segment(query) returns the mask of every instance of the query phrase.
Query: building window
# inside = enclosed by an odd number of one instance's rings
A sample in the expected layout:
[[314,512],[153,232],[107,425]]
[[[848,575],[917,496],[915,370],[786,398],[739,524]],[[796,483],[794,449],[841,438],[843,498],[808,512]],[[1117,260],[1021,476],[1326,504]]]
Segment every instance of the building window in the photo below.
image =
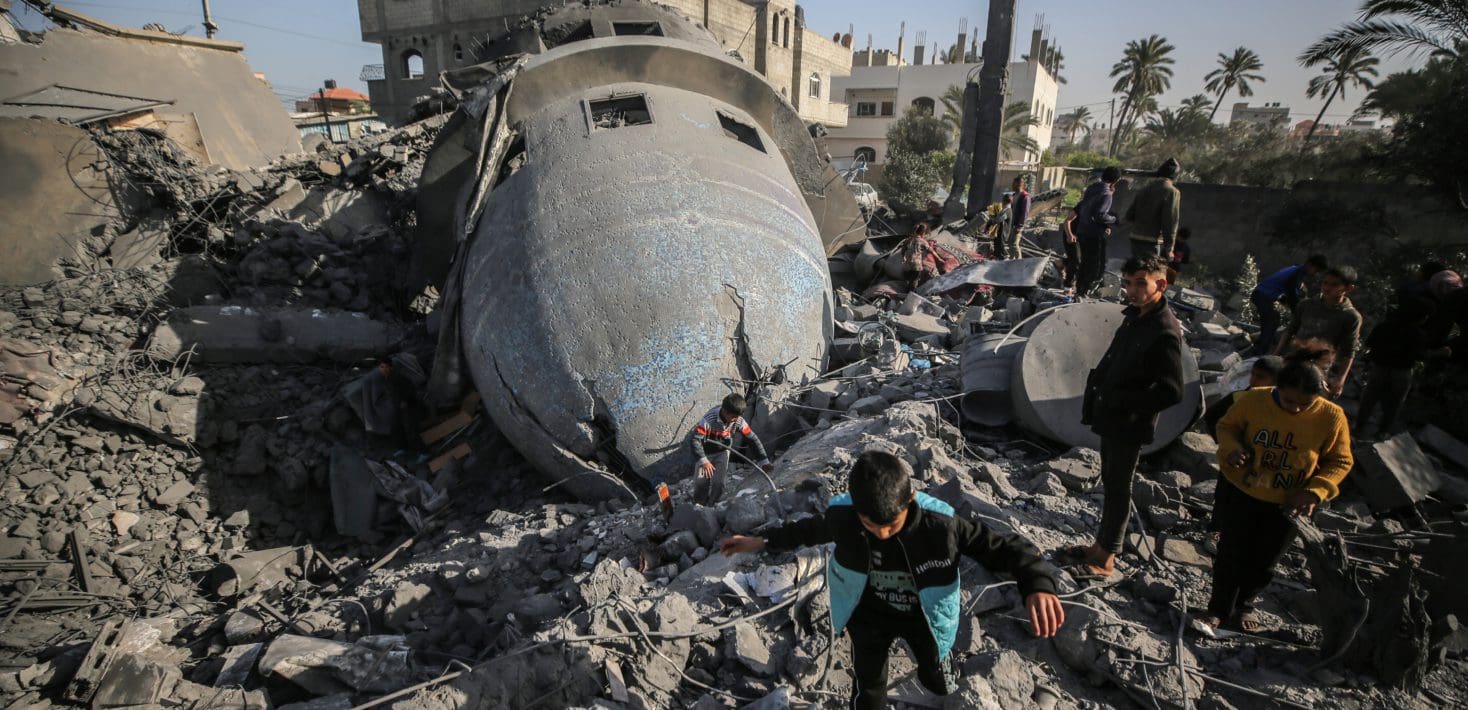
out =
[[585,40],[594,39],[594,30],[590,21],[581,21],[573,25],[557,27],[554,31],[548,33],[543,37],[548,47],[554,47]]
[[923,115],[930,116],[934,115],[935,109],[935,104],[934,100],[928,97],[920,97],[913,100],[911,105],[916,108]]
[[592,130],[605,130],[629,126],[651,124],[652,120],[645,95],[638,94],[598,100],[593,100],[588,103],[588,112]]
[[873,102],[859,102],[855,104],[856,117],[869,117],[876,116],[877,112],[877,105]]
[[871,164],[876,162],[876,152],[874,148],[866,146],[856,148],[854,155],[855,161]]
[[771,31],[771,44],[778,46],[779,44],[779,39],[780,21],[778,15],[772,16]]
[[456,62],[462,62],[464,59],[464,53],[461,45],[457,43],[453,45],[453,57]]
[[722,112],[718,112],[719,121],[726,135],[764,153],[765,149],[756,129],[752,126],[745,124]]
[[886,117],[890,117],[895,115],[895,106],[894,102],[887,101],[881,103],[881,108],[880,115]]
[[664,36],[664,34],[659,23],[655,22],[612,22],[613,34],[619,36],[633,35]]
[[791,28],[790,19],[787,15],[784,20],[783,41],[782,46],[789,49],[790,45]]
[[810,97],[815,98],[821,98],[822,80],[818,73],[812,73],[809,78],[808,83],[809,88],[808,92]]
[[419,79],[423,77],[424,73],[424,61],[421,53],[415,49],[409,49],[404,51],[401,58],[402,66],[401,76],[405,79]]

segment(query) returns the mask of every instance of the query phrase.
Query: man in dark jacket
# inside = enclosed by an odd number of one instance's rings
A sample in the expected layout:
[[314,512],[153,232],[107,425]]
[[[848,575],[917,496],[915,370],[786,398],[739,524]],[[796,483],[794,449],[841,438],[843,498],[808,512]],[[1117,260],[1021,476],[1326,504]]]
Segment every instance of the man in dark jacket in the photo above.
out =
[[825,513],[768,530],[763,537],[731,536],[720,545],[725,555],[769,549],[777,551],[836,542],[827,570],[831,620],[836,635],[848,629],[852,639],[854,680],[852,708],[886,708],[889,648],[897,637],[903,638],[914,653],[919,681],[934,694],[945,695],[957,688],[950,653],[961,621],[959,555],[966,555],[992,571],[1013,574],[1029,613],[1034,634],[1051,638],[1065,619],[1054,582],[1035,546],[1019,537],[997,532],[955,516],[953,508],[943,501],[912,490],[910,466],[899,457],[879,449],[863,452],[850,471],[849,493],[833,498]]
[[1139,191],[1124,217],[1131,226],[1130,238],[1133,255],[1138,257],[1157,256],[1170,260],[1173,253],[1180,217],[1180,193],[1174,182],[1180,172],[1180,164],[1174,159],[1170,158],[1158,168],[1157,178]]
[[1081,200],[1072,210],[1063,226],[1068,252],[1071,244],[1077,245],[1079,253],[1079,271],[1075,293],[1077,297],[1085,296],[1100,279],[1104,267],[1106,238],[1117,218],[1111,211],[1115,185],[1121,179],[1121,170],[1113,165],[1103,170],[1100,181],[1088,186]]
[[1104,356],[1088,378],[1083,404],[1083,422],[1101,437],[1101,475],[1105,495],[1100,526],[1094,545],[1070,548],[1061,552],[1080,563],[1071,573],[1078,579],[1111,579],[1115,573],[1115,558],[1122,550],[1131,504],[1132,481],[1142,447],[1152,442],[1159,414],[1183,399],[1182,328],[1166,301],[1166,263],[1157,257],[1133,258],[1123,265],[1123,287],[1131,303],[1124,311],[1124,319]]
[[[1017,176],[1012,183],[1013,200],[1012,215],[1013,232],[1017,240],[1022,233],[1025,226],[1029,220],[1031,208],[1031,195],[1026,189],[1026,180],[1024,176]],[[1014,258],[1019,258],[1017,249]]]

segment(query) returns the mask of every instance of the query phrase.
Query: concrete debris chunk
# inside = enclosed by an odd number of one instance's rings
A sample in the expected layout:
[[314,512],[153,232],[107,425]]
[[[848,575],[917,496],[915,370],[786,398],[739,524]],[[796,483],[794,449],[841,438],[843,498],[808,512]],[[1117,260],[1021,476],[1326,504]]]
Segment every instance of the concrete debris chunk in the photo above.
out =
[[1059,478],[1066,488],[1076,491],[1088,490],[1100,481],[1100,453],[1094,449],[1083,447],[1075,447],[1060,456],[1046,462],[1037,469],[1036,474],[1052,474]]
[[1410,434],[1404,432],[1384,441],[1374,443],[1359,453],[1358,470],[1364,474],[1359,481],[1370,493],[1368,499],[1374,510],[1383,511],[1411,505],[1423,500],[1442,484],[1437,470]]
[[146,350],[153,358],[172,361],[190,352],[197,363],[239,363],[298,362],[320,360],[343,363],[352,363],[388,352],[396,335],[386,324],[373,320],[363,313],[305,308],[262,308],[229,305],[225,306],[198,306],[176,310],[165,323],[160,324],[149,339]]
[[728,653],[757,676],[769,676],[774,675],[775,669],[768,643],[751,624],[738,624],[727,634],[729,647]]

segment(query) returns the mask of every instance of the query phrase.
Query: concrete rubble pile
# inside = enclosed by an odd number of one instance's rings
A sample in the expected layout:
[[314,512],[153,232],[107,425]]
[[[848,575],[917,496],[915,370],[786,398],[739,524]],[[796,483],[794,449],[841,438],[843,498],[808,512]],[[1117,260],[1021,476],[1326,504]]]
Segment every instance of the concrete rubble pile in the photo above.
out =
[[[832,635],[824,578],[827,548],[776,555],[723,557],[719,541],[823,510],[862,451],[882,447],[911,462],[918,487],[975,521],[1028,538],[1045,551],[1090,542],[1101,512],[1099,453],[1077,423],[1078,385],[1119,322],[1119,278],[1110,264],[1099,301],[1066,296],[1049,252],[1014,261],[992,261],[962,222],[935,232],[935,270],[910,280],[903,236],[872,234],[829,256],[829,323],[797,323],[802,331],[834,333],[824,374],[801,379],[748,378],[752,421],[776,459],[770,475],[735,459],[728,495],[708,507],[692,503],[693,481],[673,479],[668,506],[636,496],[580,496],[517,451],[527,443],[495,426],[494,398],[471,390],[444,408],[423,401],[441,332],[453,329],[435,290],[400,286],[416,247],[419,178],[443,119],[433,119],[346,145],[322,145],[250,172],[204,167],[145,131],[95,135],[108,170],[146,200],[47,284],[0,290],[0,695],[16,706],[151,706],[328,709],[357,707],[836,708],[851,691],[850,640]],[[1182,636],[1183,618],[1206,602],[1212,565],[1203,528],[1218,477],[1215,442],[1195,424],[1208,404],[1243,385],[1252,328],[1238,320],[1246,296],[1198,289],[1170,294],[1188,329],[1188,398],[1168,413],[1134,486],[1135,514],[1117,585],[1083,588],[1057,569],[1068,619],[1055,640],[1033,638],[1015,583],[965,559],[956,661],[962,672],[960,691],[941,699],[922,691],[906,653],[893,654],[893,700],[902,707],[1435,707],[1464,696],[1468,647],[1460,580],[1468,499],[1468,446],[1434,427],[1362,446],[1362,467],[1287,555],[1259,607],[1275,633],[1218,640]],[[488,214],[521,210],[511,170]],[[724,314],[732,333],[746,334],[742,307]]]

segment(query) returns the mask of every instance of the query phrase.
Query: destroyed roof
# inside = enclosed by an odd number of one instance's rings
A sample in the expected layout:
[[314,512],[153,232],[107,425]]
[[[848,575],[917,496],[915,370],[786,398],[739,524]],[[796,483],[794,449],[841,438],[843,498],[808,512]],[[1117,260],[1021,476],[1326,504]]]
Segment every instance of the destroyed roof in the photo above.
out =
[[[338,99],[354,101],[369,101],[368,97],[354,90],[347,88],[333,88],[325,90],[325,99]],[[322,91],[319,90],[306,98],[315,100],[322,98]]]
[[53,119],[74,125],[82,125],[110,118],[143,112],[150,109],[173,104],[173,100],[167,100],[130,96],[53,84],[43,88],[5,100],[0,106],[0,117]]

